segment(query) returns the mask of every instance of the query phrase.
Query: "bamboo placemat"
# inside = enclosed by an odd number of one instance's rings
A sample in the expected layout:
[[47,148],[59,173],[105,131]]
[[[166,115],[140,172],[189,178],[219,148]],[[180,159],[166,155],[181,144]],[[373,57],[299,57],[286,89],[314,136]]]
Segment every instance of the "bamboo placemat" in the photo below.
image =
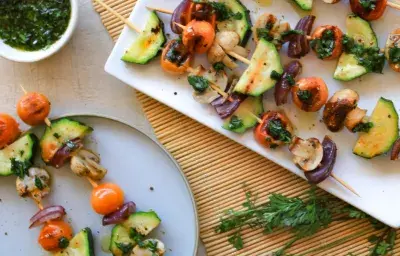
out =
[[[143,94],[138,91],[137,96],[143,107],[144,111],[152,126],[158,139],[174,157],[183,169],[190,184],[197,204],[200,224],[200,236],[207,249],[207,254],[211,256],[234,255],[269,255],[281,246],[291,238],[291,234],[284,231],[265,235],[259,230],[247,230],[243,232],[245,248],[237,252],[227,241],[227,234],[217,234],[213,231],[219,220],[220,214],[225,210],[231,208],[239,209],[246,198],[242,188],[244,184],[253,192],[258,194],[259,201],[265,201],[271,192],[281,193],[288,196],[297,196],[310,188],[309,184],[285,169],[193,120]],[[333,224],[313,237],[301,240],[289,252],[295,254],[333,242],[340,238],[363,231],[365,234],[323,252],[311,254],[309,255],[348,255],[349,251],[356,255],[368,255],[368,244],[367,238],[372,234],[376,233],[367,220],[356,220]],[[103,23],[115,42],[124,26],[125,25],[98,4],[94,4],[95,9],[100,15]],[[134,7],[136,0],[103,0],[123,16],[128,17]],[[397,245],[393,255],[400,255],[400,233],[399,231]]]

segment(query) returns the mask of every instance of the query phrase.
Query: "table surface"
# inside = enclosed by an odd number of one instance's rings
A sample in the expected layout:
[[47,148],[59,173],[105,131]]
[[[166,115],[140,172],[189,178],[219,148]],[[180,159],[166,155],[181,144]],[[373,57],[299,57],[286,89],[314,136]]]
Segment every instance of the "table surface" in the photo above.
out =
[[[17,117],[15,107],[18,100],[22,93],[19,85],[23,85],[26,90],[41,92],[47,95],[52,103],[51,118],[67,114],[99,114],[118,118],[136,127],[154,138],[154,133],[143,112],[132,88],[116,79],[104,73],[104,65],[114,44],[100,20],[99,16],[94,10],[90,0],[81,0],[79,8],[79,21],[75,33],[67,45],[59,52],[49,58],[39,62],[30,64],[13,62],[0,57],[0,88],[1,94],[0,99],[0,112],[8,113]],[[29,128],[21,122],[21,129]]]

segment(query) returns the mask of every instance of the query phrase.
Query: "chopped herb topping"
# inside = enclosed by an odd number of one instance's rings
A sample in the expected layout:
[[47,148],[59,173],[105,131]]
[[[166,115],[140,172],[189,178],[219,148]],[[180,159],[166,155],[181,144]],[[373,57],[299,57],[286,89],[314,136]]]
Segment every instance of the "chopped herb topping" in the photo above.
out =
[[14,159],[16,158],[11,158],[11,170],[13,173],[15,175],[22,179],[27,175],[28,175],[28,169],[33,165],[28,161],[21,161]]
[[61,137],[58,133],[54,133],[53,136],[57,139],[59,139]]
[[36,51],[48,47],[61,38],[68,26],[71,14],[71,7],[70,0],[39,0],[35,1],[29,0],[2,0],[0,3],[0,37],[4,42],[12,47],[28,51]]
[[222,62],[218,62],[213,64],[213,68],[218,72],[224,70],[225,66]]
[[138,232],[133,228],[130,228],[129,235],[130,238],[133,239],[140,247],[140,244],[143,244],[144,236]]
[[117,248],[121,250],[124,256],[125,255],[130,254],[130,253],[132,250],[134,245],[132,244],[134,243],[115,243],[117,247]]
[[210,2],[211,6],[212,6],[217,17],[217,21],[223,21],[231,19],[237,20],[241,20],[243,17],[242,13],[239,12],[235,13],[230,9],[227,7],[225,3],[217,2]]
[[389,58],[390,62],[396,64],[400,63],[400,48],[396,46],[394,47],[389,48]]
[[323,59],[327,58],[331,56],[336,46],[335,43],[335,38],[334,34],[332,30],[325,30],[322,34],[321,38],[318,38],[311,41],[311,46],[316,52],[318,56],[318,58]]
[[274,80],[279,81],[281,79],[282,75],[283,74],[278,73],[277,71],[273,70],[270,75],[270,78]]
[[366,10],[368,11],[372,11],[375,10],[376,6],[376,4],[377,0],[359,0],[360,5]]
[[138,245],[140,246],[138,247],[142,248],[147,249],[154,254],[155,253],[157,252],[157,248],[158,242],[153,240],[147,240],[142,243]]
[[195,91],[201,93],[205,92],[205,91],[209,86],[209,82],[204,77],[200,76],[188,76],[188,81],[191,86],[192,86]]
[[24,150],[20,150],[19,153],[21,157],[24,155],[25,151]]
[[306,90],[298,90],[297,93],[298,98],[303,102],[307,104],[309,104],[311,99],[312,99],[312,93],[310,91]]
[[282,38],[283,37],[294,35],[304,35],[304,31],[300,30],[288,30],[281,33]]
[[358,62],[358,64],[366,68],[369,72],[382,73],[383,68],[385,63],[385,57],[383,53],[381,53],[379,47],[365,47],[361,44],[356,43],[354,39],[345,35],[343,38],[342,42],[345,52],[354,55]]
[[35,187],[39,189],[39,190],[43,190],[45,186],[43,185],[42,181],[39,177],[35,176],[35,181],[34,179],[35,185]]
[[269,121],[268,126],[267,128],[270,135],[275,139],[281,141],[285,143],[290,143],[292,139],[292,136],[290,132],[286,130],[282,123],[282,121],[278,119],[274,119],[274,120]]
[[355,132],[363,132],[368,133],[370,129],[374,126],[372,122],[369,122],[365,123],[360,123],[355,126],[352,131]]
[[64,249],[68,247],[69,246],[69,242],[68,238],[64,237],[62,237],[59,239],[58,246],[60,249]]
[[243,127],[244,125],[243,121],[241,120],[243,119],[241,119],[235,115],[233,115],[230,120],[229,125],[230,126],[228,126],[230,130],[235,130]]
[[287,82],[288,80],[289,85],[294,86],[296,82],[295,81],[292,75],[291,74],[287,74],[286,76]]
[[272,41],[274,39],[270,34],[270,29],[266,28],[257,28],[256,33],[257,31],[257,36],[260,40],[262,38],[268,41]]

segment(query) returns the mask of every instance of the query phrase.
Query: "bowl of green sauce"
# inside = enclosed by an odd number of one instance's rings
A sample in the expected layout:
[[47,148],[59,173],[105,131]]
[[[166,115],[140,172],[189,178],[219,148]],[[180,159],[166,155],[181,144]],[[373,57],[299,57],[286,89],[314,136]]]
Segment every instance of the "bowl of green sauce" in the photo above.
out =
[[0,56],[18,62],[35,62],[47,58],[62,48],[69,40],[76,26],[78,17],[78,0],[0,0]]

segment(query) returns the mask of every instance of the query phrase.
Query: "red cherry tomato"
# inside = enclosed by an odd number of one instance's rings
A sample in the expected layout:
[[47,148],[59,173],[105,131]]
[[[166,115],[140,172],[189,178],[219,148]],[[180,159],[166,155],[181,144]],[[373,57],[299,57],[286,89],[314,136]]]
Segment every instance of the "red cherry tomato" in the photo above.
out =
[[17,112],[22,121],[29,125],[34,126],[38,125],[44,122],[45,118],[49,115],[50,111],[50,103],[48,99],[45,95],[36,92],[28,93],[21,97],[17,104]]
[[49,251],[56,251],[65,248],[66,242],[65,244],[65,239],[70,240],[72,239],[73,233],[72,229],[69,224],[61,220],[56,220],[54,221],[50,221],[44,225],[41,231],[39,236],[38,241],[44,250]]
[[8,115],[9,114],[0,113],[0,149],[1,149],[10,144],[14,142],[19,136],[21,132],[19,128],[19,124],[17,122],[12,116]]
[[122,189],[118,185],[111,183],[106,183],[100,185],[93,189],[91,197],[91,203],[93,210],[99,214],[106,215],[115,211],[119,209],[123,205],[124,201],[124,193]]
[[383,14],[386,8],[387,4],[387,0],[377,0],[374,2],[375,6],[373,10],[364,7],[361,5],[360,0],[350,0],[350,3],[352,11],[359,16],[364,19],[370,21],[379,19]]
[[[326,60],[331,60],[339,58],[343,50],[343,46],[342,42],[343,36],[343,32],[336,26],[328,25],[323,26],[317,27],[312,36],[314,40],[316,38],[320,39],[322,38],[325,31],[329,30],[333,32],[334,39],[335,43],[335,47],[334,47],[330,56],[323,59]],[[315,51],[315,47],[313,50]]]

